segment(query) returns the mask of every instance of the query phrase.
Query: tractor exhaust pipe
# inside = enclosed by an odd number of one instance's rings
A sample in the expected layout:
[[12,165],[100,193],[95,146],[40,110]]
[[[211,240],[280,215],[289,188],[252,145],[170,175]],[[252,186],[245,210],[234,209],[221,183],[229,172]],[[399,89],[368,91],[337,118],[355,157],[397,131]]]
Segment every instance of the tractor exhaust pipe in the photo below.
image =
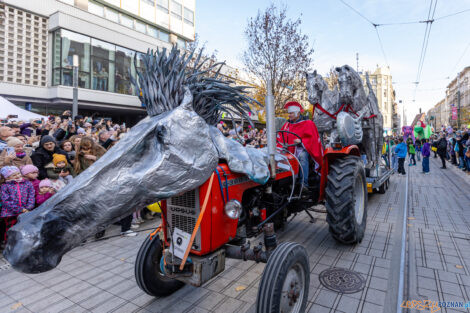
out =
[[266,113],[266,121],[267,141],[268,151],[269,155],[271,178],[275,178],[276,174],[276,164],[275,160],[276,146],[276,136],[275,121],[275,117],[274,98],[272,90],[272,81],[268,79],[266,89],[267,89],[267,93],[265,101]]

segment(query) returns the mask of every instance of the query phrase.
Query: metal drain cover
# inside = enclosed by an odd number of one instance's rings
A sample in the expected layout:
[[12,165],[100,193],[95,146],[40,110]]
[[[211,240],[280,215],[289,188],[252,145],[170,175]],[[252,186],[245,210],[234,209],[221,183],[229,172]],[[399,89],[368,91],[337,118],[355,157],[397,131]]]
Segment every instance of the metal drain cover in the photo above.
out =
[[319,278],[322,285],[327,288],[334,291],[347,294],[354,293],[361,291],[365,286],[365,279],[358,273],[347,269],[341,268],[332,268],[324,270],[320,273]]

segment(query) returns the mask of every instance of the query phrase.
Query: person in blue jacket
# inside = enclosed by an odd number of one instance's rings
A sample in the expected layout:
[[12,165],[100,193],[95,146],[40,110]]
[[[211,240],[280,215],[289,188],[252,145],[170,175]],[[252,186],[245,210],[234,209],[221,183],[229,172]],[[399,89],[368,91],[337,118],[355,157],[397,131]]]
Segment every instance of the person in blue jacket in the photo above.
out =
[[401,138],[399,139],[399,143],[395,148],[395,153],[397,154],[398,160],[398,173],[403,174],[401,175],[406,175],[405,169],[404,168],[404,164],[407,154],[407,146],[405,142],[404,143],[403,138]]

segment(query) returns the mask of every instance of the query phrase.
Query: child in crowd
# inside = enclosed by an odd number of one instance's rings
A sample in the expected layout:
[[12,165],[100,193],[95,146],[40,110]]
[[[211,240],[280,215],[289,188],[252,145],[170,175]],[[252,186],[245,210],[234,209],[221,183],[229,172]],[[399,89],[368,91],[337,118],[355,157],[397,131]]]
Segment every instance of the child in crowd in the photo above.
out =
[[406,174],[404,167],[404,163],[407,155],[407,144],[403,141],[403,137],[399,139],[399,143],[395,148],[395,152],[398,158],[398,173],[403,175],[407,175]]
[[73,180],[75,173],[71,165],[67,161],[66,156],[61,154],[54,154],[52,162],[45,166],[47,170],[47,175],[51,181],[52,187],[57,191],[58,191]]
[[29,211],[34,208],[35,200],[34,201],[35,195],[34,188],[31,182],[23,179],[19,169],[15,166],[5,166],[0,169],[0,173],[6,181],[0,188],[0,193],[2,205],[0,216],[3,219],[5,226],[3,238],[7,242],[7,232],[12,226],[16,224],[18,215]]
[[36,205],[38,206],[40,205],[50,198],[55,194],[55,191],[50,180],[49,179],[45,179],[40,182],[39,187],[39,193],[36,197]]
[[416,152],[415,147],[412,141],[408,145],[408,152],[410,156],[409,165],[410,166],[416,165],[416,161],[415,156]]
[[24,179],[31,182],[33,186],[35,191],[35,195],[39,194],[39,188],[40,180],[37,179],[39,172],[38,168],[34,165],[28,164],[29,165],[22,166],[20,170],[22,175]]

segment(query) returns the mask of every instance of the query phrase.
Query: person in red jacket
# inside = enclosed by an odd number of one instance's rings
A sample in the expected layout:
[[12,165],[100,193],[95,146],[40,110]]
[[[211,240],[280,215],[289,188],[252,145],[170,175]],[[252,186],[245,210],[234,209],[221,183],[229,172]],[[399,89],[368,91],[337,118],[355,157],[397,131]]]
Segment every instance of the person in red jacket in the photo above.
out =
[[293,153],[299,160],[301,167],[300,173],[304,187],[308,187],[309,165],[309,157],[311,157],[315,163],[315,170],[319,172],[321,168],[323,154],[323,150],[318,130],[312,120],[305,119],[301,114],[304,110],[298,102],[292,101],[286,103],[284,107],[288,112],[289,116],[289,120],[282,126],[281,130],[285,130],[296,134],[298,137],[292,134],[286,133],[278,133],[277,138],[279,148],[281,146],[278,142],[284,142],[288,144],[297,144],[288,148],[289,152]]

